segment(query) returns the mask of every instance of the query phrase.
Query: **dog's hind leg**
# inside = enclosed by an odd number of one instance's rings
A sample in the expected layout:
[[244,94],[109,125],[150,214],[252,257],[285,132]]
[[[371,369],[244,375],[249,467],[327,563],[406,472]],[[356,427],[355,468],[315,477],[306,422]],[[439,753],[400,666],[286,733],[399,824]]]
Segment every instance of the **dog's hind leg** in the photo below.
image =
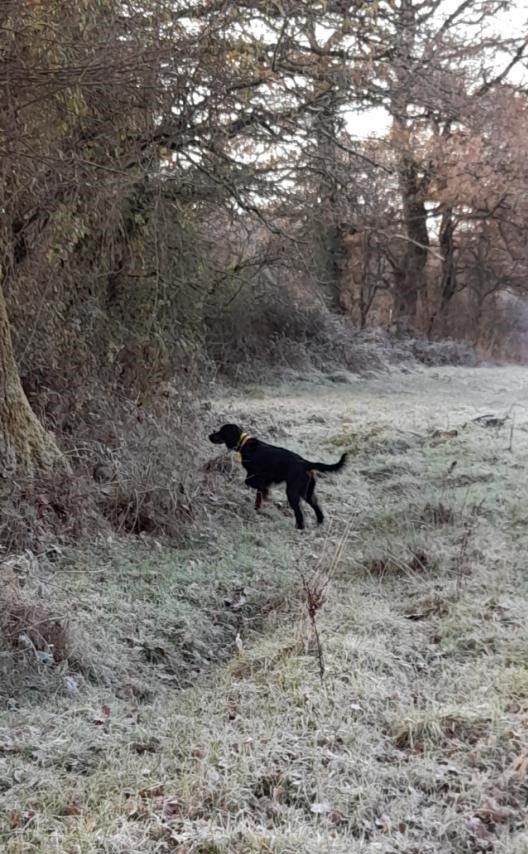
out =
[[314,494],[315,486],[315,476],[312,474],[309,475],[309,481],[305,495],[305,500],[311,507],[313,509],[317,519],[317,524],[322,524],[324,520],[324,515]]
[[297,529],[302,530],[304,529],[304,519],[302,511],[300,507],[300,493],[297,485],[291,484],[287,484],[287,495],[288,501],[295,514]]

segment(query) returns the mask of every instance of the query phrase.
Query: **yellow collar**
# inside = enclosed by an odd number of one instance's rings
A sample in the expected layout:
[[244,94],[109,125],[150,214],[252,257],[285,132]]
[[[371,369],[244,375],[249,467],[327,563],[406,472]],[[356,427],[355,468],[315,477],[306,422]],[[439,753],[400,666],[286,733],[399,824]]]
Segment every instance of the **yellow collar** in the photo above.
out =
[[250,435],[248,433],[242,432],[240,438],[237,448],[238,454],[238,458],[239,462],[242,462],[242,458],[241,451],[244,446],[249,439],[250,439]]
[[248,433],[242,432],[240,438],[237,450],[238,448],[239,452],[243,447],[250,437]]

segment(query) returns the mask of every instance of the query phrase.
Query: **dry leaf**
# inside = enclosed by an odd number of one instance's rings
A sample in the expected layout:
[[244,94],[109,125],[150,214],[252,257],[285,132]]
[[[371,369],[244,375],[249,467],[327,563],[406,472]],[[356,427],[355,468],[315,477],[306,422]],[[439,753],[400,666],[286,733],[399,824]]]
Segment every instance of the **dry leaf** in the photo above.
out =
[[488,824],[499,824],[507,822],[508,820],[516,817],[515,811],[508,807],[501,807],[493,799],[488,799],[481,808],[476,811],[476,816],[480,819]]
[[140,797],[145,798],[154,798],[158,797],[163,796],[164,792],[164,783],[159,783],[148,787],[147,787],[139,791]]
[[133,799],[128,799],[126,806],[126,814],[128,818],[136,818],[138,815],[140,810],[140,806],[137,800]]
[[524,777],[528,775],[528,753],[518,755],[513,761],[512,764],[512,770],[517,774]]
[[493,836],[484,823],[478,816],[473,816],[468,821],[469,829],[473,836],[482,841],[489,842],[492,840]]
[[169,799],[164,802],[163,809],[163,813],[165,817],[171,817],[183,814],[183,807],[181,802],[177,799]]
[[131,750],[139,754],[148,753],[155,753],[159,745],[159,741],[154,737],[143,742],[131,742],[129,746]]
[[10,813],[9,818],[9,824],[11,829],[14,830],[22,826],[24,822],[23,817],[21,811],[15,810]]
[[234,701],[229,701],[227,709],[228,709],[228,720],[234,720],[238,717],[239,711],[238,704]]
[[69,802],[71,803],[66,804],[63,810],[63,816],[79,816],[82,814],[82,810],[78,803],[74,802]]
[[25,826],[35,814],[33,810],[30,810],[22,812],[18,810],[15,810],[10,813],[9,821],[11,829],[15,830],[16,829]]

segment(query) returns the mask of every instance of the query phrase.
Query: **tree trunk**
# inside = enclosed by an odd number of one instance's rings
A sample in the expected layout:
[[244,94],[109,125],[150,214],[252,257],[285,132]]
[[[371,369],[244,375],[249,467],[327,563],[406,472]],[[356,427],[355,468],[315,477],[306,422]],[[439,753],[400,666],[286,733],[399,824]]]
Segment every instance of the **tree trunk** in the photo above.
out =
[[[331,102],[317,112],[313,128],[317,146],[317,154],[320,173],[318,185],[319,206],[318,210],[319,218],[317,229],[319,234],[318,261],[318,279],[324,290],[328,294],[331,310],[339,314],[345,313],[342,301],[342,279],[343,265],[346,254],[339,218],[338,200],[339,196],[339,185],[336,174],[337,154],[335,142],[337,117],[334,106]],[[329,98],[331,92],[329,84],[323,82],[316,90],[316,94],[326,93]]]
[[439,237],[439,248],[442,255],[441,282],[440,290],[441,294],[440,303],[438,309],[431,315],[428,330],[428,336],[431,340],[435,323],[438,316],[442,318],[445,313],[448,306],[456,292],[457,282],[456,277],[454,236],[455,230],[455,224],[452,214],[452,209],[448,208],[443,212],[441,223]]
[[342,238],[338,227],[331,223],[327,223],[320,226],[320,245],[318,279],[328,295],[331,310],[339,314],[344,314],[341,292],[342,286],[342,269],[345,255]]
[[14,355],[10,328],[3,291],[0,284],[0,477],[9,477],[20,471],[31,473],[36,469],[50,469],[57,464],[66,465],[64,458],[51,435],[41,425],[31,408],[22,387]]
[[416,164],[407,153],[402,159],[399,172],[403,203],[405,230],[407,239],[402,260],[395,281],[393,313],[394,322],[402,331],[415,332],[418,294],[425,286],[425,272],[428,255],[429,239],[427,227],[427,213],[424,202],[421,198]]
[[425,271],[428,255],[429,240],[427,226],[427,213],[424,201],[424,179],[419,176],[419,165],[415,156],[412,134],[412,120],[408,114],[408,108],[413,102],[413,91],[414,83],[411,57],[416,49],[420,10],[414,0],[401,0],[398,6],[395,22],[397,31],[397,42],[394,60],[395,84],[390,109],[393,121],[394,138],[399,148],[398,174],[403,210],[404,240],[403,255],[399,264],[394,288],[393,317],[397,330],[403,333],[412,333],[416,331],[416,318],[419,292],[425,287]]

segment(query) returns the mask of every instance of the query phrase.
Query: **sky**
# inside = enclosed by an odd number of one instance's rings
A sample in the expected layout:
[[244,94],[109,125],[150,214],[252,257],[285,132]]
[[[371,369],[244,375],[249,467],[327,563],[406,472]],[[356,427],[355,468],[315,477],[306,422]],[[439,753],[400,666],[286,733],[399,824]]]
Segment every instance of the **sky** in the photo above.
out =
[[[390,119],[384,108],[374,108],[360,113],[351,113],[347,123],[349,132],[352,136],[362,139],[384,135],[390,128]],[[511,5],[510,9],[504,10],[496,16],[490,29],[504,37],[518,38],[524,33],[528,41],[528,3],[524,0],[516,0]],[[528,51],[527,58],[525,62],[514,69],[509,78],[512,82],[528,84]],[[461,0],[445,0],[441,6],[443,19],[451,13],[460,5]],[[508,58],[502,57],[497,62],[498,70],[508,63]]]

